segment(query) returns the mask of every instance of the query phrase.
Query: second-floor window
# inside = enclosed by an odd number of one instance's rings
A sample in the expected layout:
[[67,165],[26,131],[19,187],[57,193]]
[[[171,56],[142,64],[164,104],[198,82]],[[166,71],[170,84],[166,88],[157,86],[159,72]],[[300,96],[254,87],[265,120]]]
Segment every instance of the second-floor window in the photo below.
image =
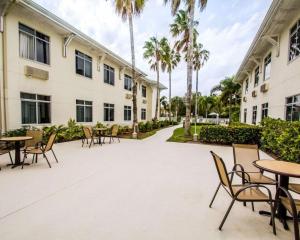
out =
[[247,94],[249,89],[249,82],[248,78],[245,82],[245,94]]
[[286,120],[289,121],[300,121],[300,93],[299,95],[291,96],[293,97],[288,97],[286,100]]
[[291,28],[290,32],[290,36],[289,57],[289,61],[291,61],[295,59],[296,57],[300,55],[300,20]]
[[124,89],[131,91],[132,89],[132,78],[130,76],[126,75],[124,77]]
[[43,95],[20,92],[21,104],[21,113],[22,119],[21,117],[22,124],[46,124],[51,123],[51,98],[52,97]]
[[104,103],[104,121],[114,121],[114,104]]
[[255,70],[254,81],[254,87],[258,86],[259,82],[259,68],[258,66]]
[[252,124],[256,124],[257,116],[257,106],[253,106],[252,115]]
[[50,64],[50,39],[48,36],[41,33],[27,26],[20,23],[19,24],[19,53],[20,57],[21,57],[39,62],[46,64]]
[[105,64],[104,65],[104,82],[111,85],[114,85],[115,81],[115,73],[114,68],[111,67]]
[[262,120],[267,117],[268,117],[268,103],[264,103],[263,105],[262,103],[262,107],[261,120]]
[[271,53],[265,58],[264,63],[264,81],[270,78],[271,74]]
[[92,118],[93,112],[93,108],[92,101],[78,100],[76,100],[76,121],[79,122],[92,122],[93,120],[93,116]]
[[143,86],[142,84],[142,97],[146,98],[147,95],[146,86]]
[[76,73],[84,76],[90,78],[92,78],[92,58],[89,56],[77,50],[75,50],[76,62]]

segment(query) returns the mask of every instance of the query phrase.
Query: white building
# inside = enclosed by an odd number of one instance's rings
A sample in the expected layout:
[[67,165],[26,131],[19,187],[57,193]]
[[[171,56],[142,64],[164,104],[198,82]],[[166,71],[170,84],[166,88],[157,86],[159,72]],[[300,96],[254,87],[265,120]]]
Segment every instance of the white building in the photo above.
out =
[[264,117],[269,116],[273,118],[278,118],[290,121],[300,121],[300,0],[273,0],[272,4],[261,26],[236,75],[235,81],[242,84],[241,121],[250,124],[255,124],[261,121]]
[[[65,124],[71,118],[82,124],[94,124],[98,121],[110,124],[115,123],[127,125],[132,125],[132,96],[131,64],[50,12],[30,0],[20,0],[16,1],[6,0],[0,3],[1,22],[0,41],[0,127],[2,131],[19,128],[25,125],[39,126],[57,124]],[[147,79],[145,73],[137,69],[138,81],[138,121],[151,120],[154,116],[157,90],[155,82]],[[161,84],[160,90],[166,88]]]

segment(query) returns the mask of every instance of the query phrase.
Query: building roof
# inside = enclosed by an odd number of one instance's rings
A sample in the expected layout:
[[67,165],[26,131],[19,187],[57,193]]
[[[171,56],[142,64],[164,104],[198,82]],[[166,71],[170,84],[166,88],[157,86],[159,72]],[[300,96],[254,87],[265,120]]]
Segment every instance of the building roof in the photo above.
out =
[[[108,55],[113,59],[127,68],[131,69],[131,63],[127,61],[104,46],[92,38],[82,32],[73,26],[57,16],[41,6],[31,0],[20,0],[16,1],[8,0],[2,0],[0,6],[6,6],[11,3],[15,3],[25,7],[44,17],[49,20],[56,25],[60,27],[71,34],[73,34],[79,39],[85,42],[94,48],[98,49],[101,52]],[[146,78],[147,74],[140,69],[136,68],[137,73],[141,76],[143,80],[151,85],[153,81]],[[165,85],[161,85],[159,89],[166,89]]]
[[272,46],[271,42],[276,45],[276,41],[280,41],[280,34],[286,27],[290,20],[294,18],[299,12],[300,6],[300,0],[290,0],[286,1],[282,0],[273,0],[273,1],[254,39],[239,68],[235,78],[235,82],[239,82],[243,81],[248,74],[251,71],[252,67],[256,66],[258,62],[262,63],[263,59],[261,59],[266,50],[270,49],[270,46]]

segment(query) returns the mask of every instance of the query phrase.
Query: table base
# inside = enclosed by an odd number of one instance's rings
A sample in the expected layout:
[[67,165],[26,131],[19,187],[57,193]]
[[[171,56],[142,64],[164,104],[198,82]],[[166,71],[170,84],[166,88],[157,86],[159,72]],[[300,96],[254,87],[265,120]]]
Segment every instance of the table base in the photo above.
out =
[[[279,220],[282,224],[285,230],[289,230],[288,223],[287,225],[287,220],[293,220],[293,218],[289,216],[286,216],[285,219],[281,219],[279,215],[280,214],[275,214],[275,218],[279,219]],[[259,214],[263,216],[267,216],[270,217],[271,215],[272,214],[268,211],[261,210],[260,212],[259,210]],[[300,222],[300,218],[298,218],[298,222]]]
[[[12,169],[17,167],[22,166],[22,163],[18,163],[20,164],[7,164],[7,166],[11,166]],[[24,163],[24,165],[31,165],[28,163]]]

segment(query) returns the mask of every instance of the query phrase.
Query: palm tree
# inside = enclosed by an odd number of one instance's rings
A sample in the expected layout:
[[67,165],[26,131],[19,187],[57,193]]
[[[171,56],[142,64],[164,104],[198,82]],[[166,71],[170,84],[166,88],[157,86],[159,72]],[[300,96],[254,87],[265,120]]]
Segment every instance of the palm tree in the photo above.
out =
[[196,72],[196,90],[195,103],[196,101],[195,110],[195,120],[196,118],[195,124],[197,121],[198,113],[197,109],[198,95],[198,81],[199,73],[200,69],[204,66],[205,62],[207,62],[209,57],[209,51],[203,49],[203,45],[200,43],[199,43],[195,45],[193,53],[193,61],[194,69]]
[[131,54],[132,66],[132,77],[133,85],[132,90],[133,96],[132,101],[133,99],[133,137],[136,137],[136,134],[138,130],[137,109],[137,86],[136,79],[135,52],[134,42],[133,25],[133,17],[135,16],[139,16],[143,10],[145,3],[146,0],[113,0],[117,14],[121,15],[123,21],[127,21],[128,18],[130,37]]
[[162,69],[163,71],[167,71],[169,76],[169,121],[171,121],[171,89],[172,75],[172,71],[177,65],[180,61],[181,56],[180,55],[178,52],[171,48],[169,43],[167,41],[162,47],[163,52],[162,53]]
[[165,115],[165,113],[168,109],[168,104],[166,96],[162,96],[160,99],[160,103],[161,107],[160,109],[163,109],[163,115]]
[[204,96],[199,99],[199,100],[200,109],[205,111],[205,117],[207,120],[208,116],[208,112],[214,107],[215,99],[214,101],[214,96]]
[[146,41],[144,47],[145,51],[144,54],[144,58],[149,60],[150,68],[152,70],[156,71],[157,77],[157,93],[156,102],[155,115],[154,120],[158,120],[158,113],[160,97],[159,87],[160,77],[160,67],[163,53],[162,46],[163,46],[167,43],[167,39],[163,38],[160,40],[155,37],[151,37],[149,41]]
[[193,65],[193,50],[194,36],[193,32],[195,24],[194,18],[195,6],[198,1],[198,5],[201,11],[205,9],[208,0],[164,0],[165,3],[170,2],[171,2],[171,11],[174,16],[178,10],[181,3],[183,3],[187,6],[189,19],[188,23],[189,27],[188,41],[187,48],[187,85],[186,104],[185,135],[189,136],[190,134],[191,136],[190,129],[191,106],[192,85]]
[[211,93],[212,94],[216,93],[217,92],[221,92],[220,96],[220,100],[226,105],[228,104],[229,108],[229,121],[233,120],[232,119],[231,112],[232,114],[232,104],[237,102],[239,98],[240,86],[240,85],[234,82],[234,77],[228,77],[223,80],[219,84],[212,88]]

